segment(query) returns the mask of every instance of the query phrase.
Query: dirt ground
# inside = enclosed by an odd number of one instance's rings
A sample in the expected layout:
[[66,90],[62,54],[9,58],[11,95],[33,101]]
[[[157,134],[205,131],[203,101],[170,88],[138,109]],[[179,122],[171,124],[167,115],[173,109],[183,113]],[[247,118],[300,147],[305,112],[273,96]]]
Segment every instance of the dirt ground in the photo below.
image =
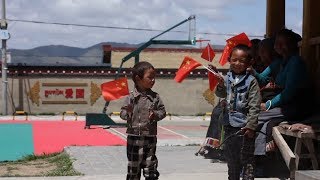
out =
[[1,163],[0,166],[0,177],[7,176],[43,176],[49,172],[57,168],[56,164],[52,163],[49,163],[48,161],[41,159],[36,159],[38,160],[34,160],[26,162],[13,162]]

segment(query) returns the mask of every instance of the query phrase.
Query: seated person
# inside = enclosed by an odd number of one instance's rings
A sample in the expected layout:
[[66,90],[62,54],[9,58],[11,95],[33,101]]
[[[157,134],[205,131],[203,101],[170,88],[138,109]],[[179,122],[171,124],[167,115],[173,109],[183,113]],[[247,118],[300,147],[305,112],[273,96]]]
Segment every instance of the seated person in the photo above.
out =
[[265,85],[270,82],[270,79],[274,78],[274,83],[277,88],[278,94],[272,98],[268,99],[265,103],[261,103],[261,113],[258,119],[268,123],[265,130],[267,140],[266,151],[271,151],[275,149],[274,143],[272,140],[272,128],[283,121],[290,121],[292,122],[301,120],[304,117],[310,114],[310,109],[307,105],[308,98],[310,85],[305,63],[298,54],[298,42],[302,39],[299,35],[288,29],[282,29],[277,33],[274,47],[276,51],[281,57],[274,59],[270,65],[261,73],[254,73],[254,75],[257,79],[260,85]]

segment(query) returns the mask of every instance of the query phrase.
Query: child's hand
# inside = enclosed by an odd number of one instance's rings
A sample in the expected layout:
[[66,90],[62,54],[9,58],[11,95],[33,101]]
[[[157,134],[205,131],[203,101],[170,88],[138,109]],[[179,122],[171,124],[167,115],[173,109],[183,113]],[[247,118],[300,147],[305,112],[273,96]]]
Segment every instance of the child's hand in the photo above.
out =
[[216,78],[218,81],[218,82],[220,85],[224,85],[224,79],[222,75],[218,73],[218,72],[216,67],[210,64],[209,63],[208,67],[215,72],[217,72],[212,74],[216,77]]
[[155,114],[153,110],[149,110],[149,120],[153,120],[155,116]]
[[266,111],[266,104],[265,103],[261,103],[260,107],[261,111]]
[[133,105],[132,104],[128,104],[128,105],[123,108],[128,112],[126,113],[132,113],[133,111]]
[[222,75],[218,73],[214,73],[216,74],[213,74],[217,81],[218,81],[218,85],[223,86],[224,86],[224,79]]
[[222,107],[226,107],[228,103],[227,102],[224,98],[223,101],[222,99],[220,103]]
[[224,84],[224,78],[219,74],[215,75],[216,79],[217,77],[218,83],[219,85],[223,86]]
[[249,138],[254,138],[255,134],[255,131],[251,129],[247,128],[243,128],[242,131],[244,132],[244,136],[248,137]]
[[246,71],[251,74],[253,74],[254,70],[255,69],[251,66],[247,68]]
[[218,71],[215,65],[214,67],[212,64],[208,64],[208,67],[215,72],[218,73]]

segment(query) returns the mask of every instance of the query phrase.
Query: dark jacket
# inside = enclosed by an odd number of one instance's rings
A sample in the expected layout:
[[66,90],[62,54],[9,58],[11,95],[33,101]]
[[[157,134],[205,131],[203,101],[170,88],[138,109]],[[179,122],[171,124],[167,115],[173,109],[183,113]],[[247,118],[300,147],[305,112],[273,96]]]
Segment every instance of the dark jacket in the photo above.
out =
[[259,84],[264,85],[269,81],[270,77],[275,76],[275,85],[281,89],[281,90],[278,94],[268,101],[266,103],[266,107],[270,109],[277,107],[281,107],[281,111],[285,116],[287,121],[299,121],[303,118],[307,116],[311,113],[312,105],[312,90],[308,75],[306,66],[304,62],[300,56],[293,55],[287,59],[275,59],[261,74],[255,73],[254,76],[258,79]]
[[[124,120],[127,120],[128,127],[127,128],[127,133],[132,135],[145,136],[153,136],[157,135],[157,121],[162,120],[166,115],[166,111],[163,103],[159,96],[159,94],[151,90],[146,91],[144,94],[139,92],[136,88],[127,97],[123,106],[121,109],[120,117]],[[128,114],[126,108],[129,104],[133,104],[133,112]],[[150,110],[153,110],[155,115],[153,120],[149,120],[149,116]]]

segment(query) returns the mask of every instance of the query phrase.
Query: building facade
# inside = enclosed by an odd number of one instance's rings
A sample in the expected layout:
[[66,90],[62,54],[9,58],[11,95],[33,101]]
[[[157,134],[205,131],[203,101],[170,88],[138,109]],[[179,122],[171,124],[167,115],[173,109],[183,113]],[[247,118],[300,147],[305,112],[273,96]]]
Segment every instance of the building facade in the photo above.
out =
[[[112,67],[102,65],[88,66],[31,66],[25,65],[13,66],[9,66],[8,73],[8,113],[11,114],[15,111],[22,110],[32,114],[60,114],[66,111],[74,111],[79,114],[83,114],[93,112],[102,112],[106,101],[102,98],[100,87],[102,83],[114,80],[116,76],[121,77],[127,76],[129,80],[129,89],[134,88],[131,79],[130,67],[134,64],[130,61],[124,64],[124,68],[119,71],[118,67],[121,61],[121,58],[130,52],[130,50],[120,49],[113,49],[111,54],[112,60]],[[177,83],[173,80],[176,72],[182,61],[185,56],[190,56],[199,61],[205,61],[200,58],[202,51],[169,49],[163,50],[155,49],[147,50],[141,54],[141,59],[151,62],[157,70],[157,79],[153,90],[159,93],[165,104],[168,112],[172,114],[183,115],[196,115],[211,111],[213,107],[207,100],[209,84],[208,85],[207,71],[202,68],[197,69],[191,72],[187,79],[181,83]],[[108,107],[107,112],[119,111],[124,99],[123,98],[118,100],[112,101]],[[215,63],[219,60],[214,60]]]

